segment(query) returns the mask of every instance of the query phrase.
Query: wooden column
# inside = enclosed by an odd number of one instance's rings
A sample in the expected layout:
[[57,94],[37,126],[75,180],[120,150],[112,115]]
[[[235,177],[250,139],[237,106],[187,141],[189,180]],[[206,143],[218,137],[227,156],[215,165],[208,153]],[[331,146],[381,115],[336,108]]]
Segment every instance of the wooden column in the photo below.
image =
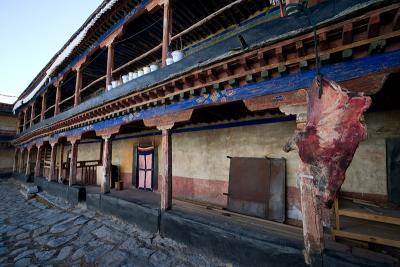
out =
[[78,149],[78,145],[79,139],[77,138],[67,140],[71,142],[71,156],[70,167],[69,182],[69,186],[76,184],[77,166]]
[[15,150],[14,159],[13,168],[13,172],[16,172],[18,167],[18,154],[19,150],[17,147]]
[[322,266],[322,255],[324,247],[322,219],[322,211],[318,195],[320,194],[314,183],[314,178],[309,173],[309,166],[303,166],[300,176],[300,192],[303,223],[303,234],[305,246],[305,252],[304,254],[306,263],[312,266]]
[[45,118],[45,112],[47,108],[46,107],[47,92],[44,92],[42,95],[42,103],[41,116],[40,121],[43,121]]
[[23,153],[24,149],[23,147],[20,151],[20,155],[19,166],[19,171],[17,172],[22,173],[24,169],[24,164]]
[[24,116],[23,114],[23,131],[27,130],[26,129],[27,117],[27,110],[26,108],[23,112]]
[[56,86],[56,91],[55,104],[54,115],[56,115],[60,113],[60,103],[59,105],[61,98],[61,84],[62,83],[58,82],[54,85]]
[[104,142],[103,147],[102,163],[103,173],[101,183],[101,193],[105,194],[110,192],[111,169],[112,155],[112,144],[111,135],[105,135],[107,136],[102,136]]
[[171,209],[172,205],[172,154],[171,131],[172,125],[168,126],[158,127],[162,132],[162,140],[161,144],[162,154],[162,158],[163,162],[162,167],[161,202],[161,210],[163,211]]
[[112,72],[114,68],[114,48],[113,41],[112,41],[108,44],[107,45],[107,61],[106,80],[106,91],[108,86],[109,84],[110,86],[113,77],[112,76]]
[[34,173],[34,177],[39,177],[40,175],[40,168],[41,156],[42,146],[43,145],[39,144],[37,146],[37,152],[35,166]]
[[51,148],[50,165],[50,170],[49,181],[55,181],[57,180],[56,169],[57,150],[57,141],[53,141],[55,142],[50,142]]
[[27,157],[26,162],[25,175],[28,175],[26,176],[30,175],[30,163],[31,151],[32,147],[28,147],[27,150]]
[[80,105],[79,104],[81,99],[80,98],[80,91],[82,87],[82,71],[81,66],[79,66],[75,69],[76,71],[76,83],[75,87],[74,102],[74,106]]
[[63,162],[64,146],[64,144],[62,143],[60,143],[60,165],[58,177],[58,182],[61,183],[62,183],[63,177],[62,178]]
[[169,0],[165,0],[164,3],[164,8],[163,27],[163,31],[162,52],[162,67],[166,66],[166,61],[170,43],[171,41],[172,20],[172,11]]
[[115,126],[109,128],[97,130],[96,133],[97,136],[101,136],[103,140],[101,144],[101,149],[100,147],[102,162],[102,170],[103,172],[101,182],[101,193],[105,194],[110,192],[110,188],[112,160],[112,137],[113,135],[118,133],[120,129],[120,126]]
[[161,210],[164,211],[172,208],[172,155],[171,134],[171,130],[175,123],[181,122],[185,122],[190,121],[193,112],[192,108],[187,110],[185,110],[143,120],[145,127],[156,127],[162,131],[162,165],[162,172],[161,195]]
[[30,124],[30,128],[32,127],[34,123],[35,113],[35,102],[33,102],[31,106],[31,113]]

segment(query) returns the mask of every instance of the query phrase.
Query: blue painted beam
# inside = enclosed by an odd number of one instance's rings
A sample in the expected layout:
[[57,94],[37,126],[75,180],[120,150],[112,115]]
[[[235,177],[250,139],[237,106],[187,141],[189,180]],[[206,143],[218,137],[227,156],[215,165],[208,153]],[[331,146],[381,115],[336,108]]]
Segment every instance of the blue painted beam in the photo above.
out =
[[[79,135],[87,131],[98,130],[142,120],[153,117],[188,109],[199,108],[214,104],[220,104],[248,99],[254,97],[272,94],[282,93],[309,87],[316,74],[314,70],[308,70],[272,79],[231,89],[195,97],[175,103],[169,105],[159,106],[98,122],[91,125],[74,129],[47,137],[32,141],[24,146],[30,145],[35,142],[46,141],[52,139],[56,139],[67,136]],[[363,77],[367,75],[384,71],[389,71],[400,67],[400,50],[376,55],[325,66],[320,70],[324,77],[331,79],[338,82]]]

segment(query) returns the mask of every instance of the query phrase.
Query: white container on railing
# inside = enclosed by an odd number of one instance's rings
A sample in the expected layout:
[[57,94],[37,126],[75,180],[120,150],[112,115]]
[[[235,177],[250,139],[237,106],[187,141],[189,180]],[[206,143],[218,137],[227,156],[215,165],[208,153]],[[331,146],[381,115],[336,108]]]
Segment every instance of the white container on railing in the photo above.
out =
[[166,65],[170,65],[174,63],[173,58],[172,57],[168,57],[166,60]]
[[151,72],[149,71],[151,71],[149,66],[145,66],[144,68],[143,66],[143,70],[144,74],[147,74]]
[[159,66],[156,64],[151,64],[150,67],[151,72],[155,71],[159,69]]
[[129,80],[129,76],[127,75],[123,75],[122,77],[122,81],[123,83],[127,83]]
[[137,75],[138,73],[138,77],[144,76],[142,75],[144,74],[143,70],[138,70]]
[[116,88],[118,85],[118,81],[112,81],[112,88]]
[[129,72],[128,75],[129,80],[132,80],[133,78],[133,72]]
[[113,88],[111,84],[109,84],[108,86],[107,84],[107,89],[108,91],[112,89]]
[[173,51],[171,54],[172,58],[173,58],[173,62],[177,62],[183,59],[184,55],[184,53],[180,50],[175,50],[177,51]]
[[138,76],[138,72],[134,72],[132,76],[132,79],[136,79]]

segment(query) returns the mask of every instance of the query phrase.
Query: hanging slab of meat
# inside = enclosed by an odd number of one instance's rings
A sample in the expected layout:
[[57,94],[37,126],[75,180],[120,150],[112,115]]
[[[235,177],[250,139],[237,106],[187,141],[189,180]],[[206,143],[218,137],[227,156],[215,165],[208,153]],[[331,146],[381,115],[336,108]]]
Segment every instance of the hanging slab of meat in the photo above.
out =
[[[284,149],[288,151],[294,148],[290,147],[295,143],[299,150],[299,155],[303,164],[309,164],[310,176],[314,177],[314,183],[317,187],[321,198],[326,207],[331,207],[338,192],[345,179],[345,173],[352,160],[359,143],[367,138],[367,130],[365,125],[361,120],[363,114],[371,103],[371,98],[359,93],[350,92],[336,83],[326,79],[318,79],[316,78],[308,92],[307,122],[304,128],[296,132],[293,140]],[[320,82],[322,82],[322,94],[319,98],[320,90]]]

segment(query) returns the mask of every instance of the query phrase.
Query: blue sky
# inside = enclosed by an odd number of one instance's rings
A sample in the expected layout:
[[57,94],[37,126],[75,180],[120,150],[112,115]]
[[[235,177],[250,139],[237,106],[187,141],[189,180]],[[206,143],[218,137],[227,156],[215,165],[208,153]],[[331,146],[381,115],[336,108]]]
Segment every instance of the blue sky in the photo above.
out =
[[0,102],[4,102],[8,100],[2,94],[18,96],[29,84],[52,57],[66,42],[71,36],[85,21],[88,17],[100,4],[103,0],[11,0],[0,2]]

